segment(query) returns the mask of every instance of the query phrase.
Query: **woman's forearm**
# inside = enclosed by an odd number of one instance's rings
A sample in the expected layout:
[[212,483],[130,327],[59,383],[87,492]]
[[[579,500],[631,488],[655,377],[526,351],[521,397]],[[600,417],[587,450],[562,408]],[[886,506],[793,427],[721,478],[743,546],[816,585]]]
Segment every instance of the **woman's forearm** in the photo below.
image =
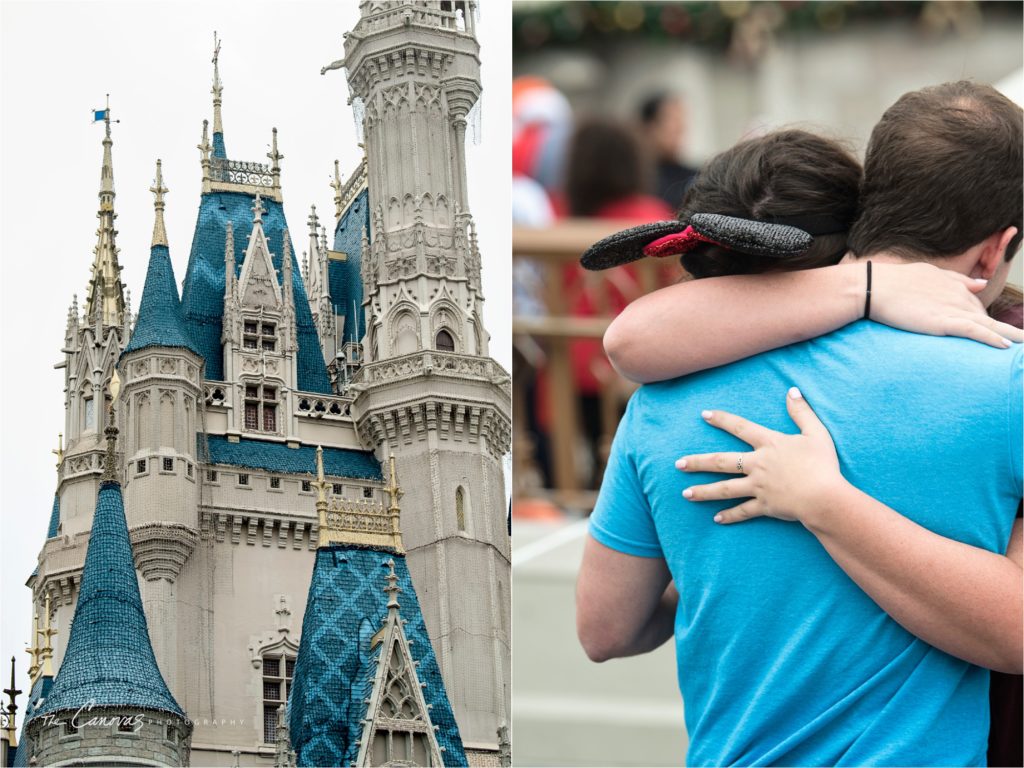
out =
[[809,530],[817,537],[840,567],[889,615],[911,633],[949,654],[991,669],[1020,674],[1022,666],[1024,623],[1022,608],[1021,530],[1019,520],[1013,531],[1009,551],[1005,556],[952,540],[924,528],[846,483],[836,492],[833,504],[802,520]]
[[624,377],[642,383],[667,379],[733,362],[762,352],[826,334],[859,318],[862,314],[866,279],[864,265],[847,264],[780,274],[740,275],[687,281],[663,288],[632,302],[613,322],[604,336],[605,351],[614,366]]

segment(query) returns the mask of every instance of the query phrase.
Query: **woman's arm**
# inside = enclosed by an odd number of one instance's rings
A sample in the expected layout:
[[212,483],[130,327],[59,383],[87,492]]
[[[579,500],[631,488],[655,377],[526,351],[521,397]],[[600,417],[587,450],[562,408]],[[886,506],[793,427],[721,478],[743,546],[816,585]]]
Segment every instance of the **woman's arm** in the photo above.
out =
[[940,536],[851,486],[841,475],[831,436],[795,388],[787,398],[787,408],[802,433],[786,436],[722,411],[706,412],[707,422],[740,437],[756,450],[746,453],[722,453],[683,457],[676,465],[685,471],[735,472],[741,455],[743,477],[686,489],[684,496],[695,501],[752,497],[748,501],[715,515],[715,521],[728,524],[764,515],[786,520],[799,520],[818,538],[838,565],[886,612],[911,633],[949,654],[991,669],[1020,674],[1024,652],[1024,582],[1020,520],[1014,527],[1006,556]]
[[[867,266],[863,263],[845,263],[839,265],[795,272],[731,276],[687,281],[658,290],[631,303],[611,324],[604,337],[605,350],[614,367],[626,378],[642,383],[667,379],[729,363],[765,351],[823,335],[864,317]],[[873,268],[871,319],[908,331],[927,334],[963,336],[995,346],[1007,346],[1005,340],[1024,341],[1023,331],[990,319],[975,294],[986,283],[924,263],[898,264],[875,262]]]

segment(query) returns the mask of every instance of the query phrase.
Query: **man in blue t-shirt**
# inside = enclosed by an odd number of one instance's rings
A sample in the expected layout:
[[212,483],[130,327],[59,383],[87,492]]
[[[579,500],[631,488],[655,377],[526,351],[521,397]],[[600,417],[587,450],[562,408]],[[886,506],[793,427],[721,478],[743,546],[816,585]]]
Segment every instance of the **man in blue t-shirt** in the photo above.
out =
[[[680,379],[642,387],[633,397],[618,431],[592,521],[579,582],[578,621],[585,648],[597,660],[650,651],[674,635],[690,740],[688,762],[700,765],[986,765],[988,672],[936,649],[901,628],[845,574],[804,526],[765,517],[729,527],[714,524],[712,514],[738,502],[687,502],[681,492],[721,476],[680,473],[673,463],[684,454],[750,450],[741,441],[705,423],[700,414],[708,409],[733,412],[773,430],[793,432],[783,404],[787,389],[798,386],[834,438],[844,476],[852,485],[940,535],[997,553],[1006,552],[1022,490],[1022,349],[997,350],[964,340],[917,336],[864,320],[820,338]],[[961,82],[908,94],[888,111],[873,133],[867,154],[861,216],[849,235],[856,258],[925,260],[990,281],[981,298],[988,304],[1000,293],[1021,232],[1021,111],[987,87]]]

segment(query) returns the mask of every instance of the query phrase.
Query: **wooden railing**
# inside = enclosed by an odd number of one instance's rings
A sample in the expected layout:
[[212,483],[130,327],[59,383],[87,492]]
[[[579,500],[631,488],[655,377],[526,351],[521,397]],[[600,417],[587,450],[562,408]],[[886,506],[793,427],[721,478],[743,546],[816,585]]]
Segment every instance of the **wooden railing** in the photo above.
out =
[[[513,314],[513,342],[516,355],[513,378],[513,459],[516,497],[545,495],[560,505],[580,509],[592,508],[597,484],[579,474],[577,451],[583,435],[580,422],[579,398],[570,357],[571,342],[578,339],[600,339],[614,316],[614,308],[609,296],[610,273],[584,273],[576,293],[569,293],[566,284],[567,267],[576,263],[584,250],[599,239],[636,223],[594,220],[568,220],[546,229],[513,228],[513,261],[528,260],[537,266],[541,274],[541,296],[536,296],[543,308],[542,314],[527,316]],[[536,448],[528,424],[527,387],[543,366],[549,397],[549,433],[552,488],[542,487],[536,461]],[[600,436],[596,452],[598,464],[594,477],[601,477],[623,404],[632,386],[613,372],[600,386]],[[651,260],[639,260],[633,269],[642,294],[657,288],[658,274]],[[580,289],[587,290],[594,316],[572,316],[572,310]],[[532,364],[538,356],[530,349],[543,350],[543,365]]]

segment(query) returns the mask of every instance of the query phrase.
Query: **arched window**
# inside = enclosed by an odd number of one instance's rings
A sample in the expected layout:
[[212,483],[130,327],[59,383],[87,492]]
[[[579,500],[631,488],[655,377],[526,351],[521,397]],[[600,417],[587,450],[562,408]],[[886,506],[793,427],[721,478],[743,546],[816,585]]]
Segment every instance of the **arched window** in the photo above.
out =
[[465,508],[464,491],[461,486],[456,489],[455,499],[456,517],[458,530],[461,532],[465,532]]
[[435,343],[435,347],[438,351],[451,352],[455,352],[455,346],[454,339],[450,332],[446,329],[442,329],[437,332]]

